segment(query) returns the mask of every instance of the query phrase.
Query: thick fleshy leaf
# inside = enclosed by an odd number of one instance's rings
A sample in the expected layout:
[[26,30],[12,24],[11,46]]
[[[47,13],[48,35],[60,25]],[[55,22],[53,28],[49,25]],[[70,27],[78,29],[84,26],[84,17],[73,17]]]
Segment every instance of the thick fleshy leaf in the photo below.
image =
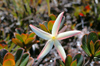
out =
[[87,37],[88,35],[87,34],[83,36],[82,39],[82,44],[83,46],[87,45]]
[[54,22],[56,21],[49,21],[47,27],[48,25],[48,28],[51,32]]
[[21,36],[24,42],[25,42],[28,36],[28,34],[26,34],[22,33]]
[[25,45],[28,44],[33,43],[31,42],[35,39],[33,38],[29,38],[25,41]]
[[21,66],[26,66],[27,63],[29,59],[29,55],[30,57],[29,53],[24,53],[22,57],[22,59],[20,65]]
[[48,33],[32,25],[30,25],[31,28],[36,34],[37,35],[42,38],[46,40],[50,39],[51,38],[51,34]]
[[90,45],[90,49],[92,54],[94,55],[95,51],[95,49],[93,41],[91,39]]
[[56,20],[56,16],[53,14],[52,13],[49,17],[52,19],[50,20]]
[[4,48],[2,44],[0,44],[0,49],[3,49]]
[[77,60],[74,60],[71,64],[70,66],[77,66]]
[[88,45],[87,45],[89,48],[90,50],[90,43],[92,39],[93,43],[95,43],[98,39],[98,37],[96,33],[94,32],[90,32],[92,33],[89,33],[87,40]]
[[0,61],[2,64],[3,60],[4,57],[8,51],[5,49],[1,49],[0,52]]
[[81,45],[82,48],[88,56],[91,56],[92,55],[89,50],[87,46],[88,45],[83,45],[85,46]]
[[23,47],[23,43],[19,40],[15,38],[12,38],[12,42],[15,43],[15,44],[21,46],[19,47]]
[[67,55],[66,61],[65,62],[65,66],[70,66],[72,62],[72,56],[71,55]]
[[95,57],[98,56],[100,56],[100,50],[95,53]]
[[69,31],[61,33],[57,35],[57,39],[60,40],[74,36],[82,32],[80,31],[75,30],[73,31]]
[[82,55],[81,54],[77,54],[74,58],[74,60],[77,59],[77,66],[83,66],[83,64],[84,60]]
[[4,57],[3,61],[8,60],[6,59],[11,59],[15,60],[13,55],[11,53],[7,53]]
[[39,55],[37,59],[42,58],[48,53],[49,53],[49,52],[53,46],[53,42],[54,43],[52,40],[48,40],[45,46]]
[[58,32],[60,25],[64,12],[63,12],[61,13],[60,13],[56,20],[55,21],[55,22],[52,29],[52,35],[56,36]]
[[34,61],[35,60],[31,57],[30,56],[28,62],[26,66],[32,66],[32,65]]
[[18,66],[20,64],[22,56],[24,52],[24,49],[20,48],[21,49],[18,49],[15,55],[15,59],[16,65],[14,66]]
[[100,45],[100,40],[97,40],[94,45],[95,49],[95,52],[99,50],[100,48],[99,49]]
[[47,33],[48,31],[48,30],[46,26],[42,24],[39,23],[40,26],[42,30],[46,31]]
[[3,62],[3,66],[15,66],[15,61],[12,59],[8,59]]
[[22,42],[23,42],[23,40],[20,34],[16,33],[14,33],[15,37]]
[[60,60],[58,59],[57,58],[55,63],[57,64],[54,66],[65,66],[63,62]]
[[65,66],[70,66],[72,62],[72,56],[71,55],[67,55],[66,61],[65,62]]
[[28,38],[34,37],[36,34],[33,32],[29,34]]
[[54,43],[55,48],[56,46],[57,51],[62,59],[63,61],[64,62],[65,62],[66,56],[65,52],[63,48],[58,40],[55,40]]

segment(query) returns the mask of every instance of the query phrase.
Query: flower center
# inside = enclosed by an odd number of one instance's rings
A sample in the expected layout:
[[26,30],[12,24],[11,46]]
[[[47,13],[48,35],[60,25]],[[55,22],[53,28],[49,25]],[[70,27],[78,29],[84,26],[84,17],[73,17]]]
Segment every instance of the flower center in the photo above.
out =
[[52,39],[55,40],[57,38],[54,36],[52,36]]

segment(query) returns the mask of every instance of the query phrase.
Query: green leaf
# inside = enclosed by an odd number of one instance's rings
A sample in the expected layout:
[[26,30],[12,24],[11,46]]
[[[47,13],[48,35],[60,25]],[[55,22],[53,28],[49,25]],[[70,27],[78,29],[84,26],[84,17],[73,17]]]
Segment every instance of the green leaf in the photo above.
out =
[[49,17],[52,19],[50,20],[56,20],[56,16],[53,14],[52,13]]
[[24,53],[22,57],[22,60],[20,66],[26,66],[27,63],[29,59],[29,53]]
[[48,28],[47,24],[48,26],[48,22],[44,22],[43,25],[45,25],[46,28]]
[[28,34],[23,34],[22,32],[21,36],[24,42],[25,42],[28,37]]
[[33,43],[31,42],[35,39],[33,38],[29,38],[25,41],[25,45],[28,44]]
[[20,34],[14,33],[15,37],[22,42],[24,42]]
[[19,47],[23,47],[23,43],[19,40],[15,38],[12,38],[12,42],[15,43],[15,44],[21,46]]
[[19,66],[19,65],[21,61],[22,55],[24,51],[23,49],[18,49],[15,55],[15,59],[16,65],[14,66]]
[[48,24],[48,28],[51,32],[54,22],[56,21],[49,21]]
[[0,52],[0,63],[4,62],[3,61],[3,59],[5,55],[8,51],[5,49],[1,49]]
[[92,40],[91,39],[90,45],[90,49],[92,54],[94,55],[95,51],[94,44]]
[[57,66],[65,66],[63,62],[58,59],[56,59],[56,62]]
[[83,66],[83,62],[84,60],[82,55],[81,54],[77,54],[74,58],[74,60],[77,59],[77,66]]
[[8,59],[3,62],[3,66],[15,66],[15,62],[14,59]]
[[95,43],[98,39],[98,37],[96,33],[95,32],[91,32],[88,36],[87,41],[88,39],[87,43],[88,43],[89,50],[90,48],[90,43],[92,39],[93,43]]
[[100,50],[95,53],[95,57],[100,55]]
[[88,35],[87,34],[83,36],[82,39],[82,44],[83,46],[87,45],[87,37]]
[[65,61],[65,66],[70,66],[72,62],[72,56],[71,55],[67,55],[67,57]]
[[34,61],[35,60],[31,57],[29,57],[29,60],[26,66],[32,66],[32,65]]
[[71,64],[70,66],[77,66],[77,60],[74,60]]
[[46,26],[42,24],[39,23],[40,26],[42,30],[46,31],[47,33],[48,31],[48,30]]
[[3,49],[3,45],[1,43],[0,45],[0,49]]
[[94,45],[95,49],[95,52],[99,50],[100,48],[99,49],[100,45],[100,40],[97,40]]
[[19,28],[17,28],[16,31],[18,34],[22,34],[24,32]]
[[91,54],[86,45],[84,47],[83,45],[81,46],[82,48],[88,56],[91,56]]
[[36,34],[32,32],[32,33],[29,34],[28,38],[34,37]]
[[14,61],[14,56],[10,53],[6,53],[6,55],[4,57],[3,62],[8,59],[13,59]]

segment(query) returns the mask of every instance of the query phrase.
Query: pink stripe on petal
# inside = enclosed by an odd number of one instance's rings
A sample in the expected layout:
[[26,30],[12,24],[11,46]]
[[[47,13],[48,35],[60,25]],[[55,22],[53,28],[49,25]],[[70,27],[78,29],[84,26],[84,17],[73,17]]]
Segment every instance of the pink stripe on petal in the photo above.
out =
[[52,35],[56,36],[58,32],[60,25],[64,12],[60,13],[55,21],[55,22],[52,29]]
[[47,56],[47,52],[48,54],[51,49],[52,49],[53,45],[53,41],[52,40],[48,40],[45,46],[37,58],[38,59],[43,58],[46,54]]
[[64,62],[65,62],[66,56],[65,52],[63,48],[58,40],[55,40],[54,43],[55,48],[56,48],[58,53],[63,61]]
[[60,40],[68,38],[76,35],[82,32],[80,31],[75,30],[73,31],[69,31],[61,33],[57,35],[57,40]]
[[33,31],[33,32],[37,33],[35,34],[42,38],[46,40],[47,40],[51,39],[51,34],[48,33],[32,25],[30,25],[30,27]]

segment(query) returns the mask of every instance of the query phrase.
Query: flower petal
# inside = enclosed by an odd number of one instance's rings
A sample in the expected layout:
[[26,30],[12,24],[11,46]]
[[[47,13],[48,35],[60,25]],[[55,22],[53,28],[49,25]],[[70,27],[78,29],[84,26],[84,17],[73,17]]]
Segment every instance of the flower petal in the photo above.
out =
[[57,51],[62,59],[63,61],[64,62],[65,62],[66,56],[65,52],[63,48],[58,40],[55,40],[54,43],[55,48],[56,46]]
[[52,35],[56,36],[58,32],[60,25],[63,15],[64,12],[60,13],[56,20],[55,21],[55,22],[52,29]]
[[51,34],[48,33],[32,25],[30,25],[31,28],[36,34],[37,35],[42,38],[46,40],[49,40],[51,38]]
[[81,33],[81,31],[75,30],[73,31],[69,31],[61,33],[57,35],[57,39],[60,40],[74,36],[80,33]]
[[54,42],[52,40],[48,40],[45,46],[39,55],[37,59],[43,58],[47,53],[50,53],[48,52],[52,49],[53,45]]

